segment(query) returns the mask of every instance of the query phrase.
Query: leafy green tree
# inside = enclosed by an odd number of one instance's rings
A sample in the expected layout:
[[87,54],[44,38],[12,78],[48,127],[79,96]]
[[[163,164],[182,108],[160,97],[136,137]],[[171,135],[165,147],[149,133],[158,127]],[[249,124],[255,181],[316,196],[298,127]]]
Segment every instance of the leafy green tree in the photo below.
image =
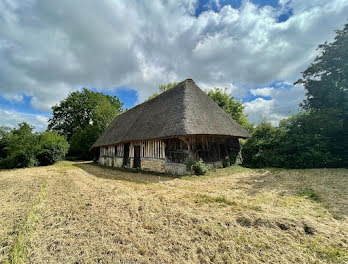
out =
[[[8,144],[9,136],[11,133],[12,129],[9,127],[4,126],[0,126],[0,160],[5,158],[7,155],[7,148]],[[1,164],[0,166],[1,168]]]
[[55,163],[55,162],[63,159],[67,153],[69,149],[69,145],[64,136],[59,135],[57,131],[48,131],[38,134],[38,150],[36,154],[36,158],[40,166],[51,165]]
[[252,134],[251,138],[247,140],[242,149],[242,153],[245,165],[252,167],[274,167],[297,168],[340,167],[341,167],[344,161],[342,156],[335,154],[343,151],[342,142],[334,141],[330,138],[330,134],[329,130],[335,130],[335,124],[332,117],[336,113],[330,112],[325,115],[309,111],[304,111],[280,122],[279,127],[275,127],[268,123],[262,123],[257,126]]
[[348,139],[348,24],[346,24],[342,30],[337,30],[335,40],[331,43],[326,42],[317,48],[321,51],[321,55],[317,56],[313,63],[303,72],[302,77],[294,84],[302,84],[305,88],[307,97],[301,105],[304,110],[309,110],[314,119],[318,120],[315,126],[317,132],[319,129],[319,134],[327,139],[331,154],[342,160],[341,167],[343,163],[348,167],[348,156],[346,152]]
[[279,156],[283,158],[283,163],[278,165],[283,167],[296,168],[334,167],[341,167],[343,163],[343,158],[336,154],[342,152],[343,143],[337,141],[339,137],[336,136],[332,137],[335,133],[337,124],[334,118],[336,114],[335,112],[320,113],[309,110],[297,114],[287,119],[281,121],[279,127],[285,131],[286,133],[279,147]]
[[18,128],[12,129],[0,129],[0,143],[1,145],[0,168],[14,168],[29,167],[39,165],[49,165],[61,159],[63,159],[68,150],[69,146],[64,136],[60,136],[56,131],[52,132],[33,133],[33,127],[24,122],[18,125]]
[[88,125],[85,129],[79,128],[74,134],[71,139],[70,146],[70,152],[69,150],[70,155],[78,159],[89,160],[93,158],[93,156],[89,149],[92,145],[98,138],[100,134],[101,133],[102,133],[101,129],[94,125]]
[[242,148],[243,163],[248,166],[255,167],[282,167],[283,159],[281,155],[279,155],[280,146],[285,135],[286,131],[282,129],[273,126],[269,123],[265,122],[262,122],[255,128],[252,134],[252,137],[246,141]]
[[303,77],[294,84],[302,84],[306,90],[307,99],[302,103],[302,107],[307,110],[309,109],[316,110],[339,110],[341,114],[347,115],[348,111],[348,24],[346,24],[343,30],[337,30],[335,40],[331,43],[326,42],[317,48],[321,51],[321,55],[316,57],[314,61],[303,73]]
[[48,129],[57,131],[62,135],[66,136],[70,144],[69,155],[81,159],[86,159],[91,158],[91,153],[89,153],[89,148],[117,115],[121,113],[123,105],[116,96],[110,96],[97,92],[93,92],[85,89],[81,92],[77,91],[70,94],[67,98],[63,100],[57,105],[52,107],[53,112],[53,116],[49,121]]
[[155,93],[148,98],[147,100],[149,100],[156,97],[160,94],[174,87],[179,83],[177,82],[170,82],[167,84],[163,84],[158,86],[159,92],[157,93]]
[[347,96],[348,90],[348,23],[343,30],[336,31],[337,35],[332,43],[325,43],[319,46],[321,53],[303,73],[303,77],[294,84],[304,85],[307,97],[301,105],[303,111],[280,122],[279,127],[273,127],[269,124],[261,124],[257,126],[251,138],[243,145],[243,153],[244,161],[247,165],[257,167],[272,166],[277,167],[300,168],[327,167],[340,167],[347,166],[348,157],[346,153],[348,136],[347,118],[348,112],[348,100]]
[[69,141],[79,128],[84,129],[90,124],[95,125],[101,130],[105,129],[110,122],[120,113],[122,112],[122,107],[123,105],[116,96],[111,96],[96,92],[90,91],[87,89],[83,89],[82,92],[78,91],[69,94],[67,98],[63,100],[57,105],[52,107],[53,112],[53,116],[48,123],[48,130],[55,130],[59,132],[59,134],[66,136]]
[[246,115],[243,113],[244,107],[241,101],[234,99],[236,98],[227,93],[226,89],[216,88],[215,88],[212,90],[207,91],[207,95],[218,105],[229,115],[238,123],[250,132],[253,130],[253,125],[246,119]]
[[12,130],[9,136],[8,140],[8,144],[6,148],[8,152],[8,156],[5,158],[8,168],[24,167],[28,167],[38,165],[35,155],[38,150],[38,140],[36,136],[33,132],[33,127],[25,122],[18,124],[19,127]]

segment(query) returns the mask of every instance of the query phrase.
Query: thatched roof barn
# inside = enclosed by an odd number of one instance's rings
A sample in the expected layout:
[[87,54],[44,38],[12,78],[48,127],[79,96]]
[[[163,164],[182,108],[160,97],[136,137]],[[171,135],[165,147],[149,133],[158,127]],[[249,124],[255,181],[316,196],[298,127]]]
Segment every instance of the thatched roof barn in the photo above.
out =
[[188,159],[202,159],[208,162],[217,162],[227,158],[231,149],[239,149],[239,143],[238,138],[246,138],[250,137],[248,132],[229,116],[196,85],[192,79],[187,79],[171,89],[150,100],[138,105],[115,118],[93,145],[92,149],[96,150],[100,148],[99,163],[115,166],[127,166],[160,171],[168,171],[181,174],[181,169],[173,169],[175,163],[184,163]]

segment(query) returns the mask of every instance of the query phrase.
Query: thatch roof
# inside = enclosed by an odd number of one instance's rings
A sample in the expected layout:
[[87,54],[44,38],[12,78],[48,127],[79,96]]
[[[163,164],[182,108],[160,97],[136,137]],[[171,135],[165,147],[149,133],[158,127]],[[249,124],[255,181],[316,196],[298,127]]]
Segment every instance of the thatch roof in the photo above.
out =
[[190,135],[221,135],[232,136],[242,138],[247,138],[251,135],[243,128],[224,111],[189,78],[171,89],[150,100],[138,105],[116,117],[93,145],[91,148],[135,140],[140,140]]

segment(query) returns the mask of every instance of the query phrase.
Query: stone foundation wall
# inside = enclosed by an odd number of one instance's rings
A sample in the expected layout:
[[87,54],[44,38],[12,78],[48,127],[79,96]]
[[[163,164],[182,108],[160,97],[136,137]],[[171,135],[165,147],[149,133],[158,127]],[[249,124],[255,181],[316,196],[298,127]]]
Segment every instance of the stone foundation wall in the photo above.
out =
[[[141,170],[147,171],[151,171],[163,173],[167,173],[175,175],[186,175],[191,173],[187,171],[185,163],[177,163],[167,162],[163,159],[141,158]],[[123,163],[123,157],[99,157],[99,164],[106,166],[115,167],[122,167]],[[222,168],[223,166],[221,161],[211,163],[207,163],[207,166],[211,168]],[[130,167],[128,168],[133,168],[134,160],[135,159],[131,158],[129,160]]]
[[189,174],[189,173],[186,168],[186,164],[182,163],[167,163],[169,162],[165,163],[165,172],[168,173],[176,175],[184,175]]
[[218,162],[207,163],[206,165],[210,168],[223,168],[223,164],[222,161],[216,161]]
[[123,163],[123,158],[119,157],[100,157],[99,160],[99,164],[106,166],[108,166],[121,167]]
[[165,161],[160,159],[147,159],[141,158],[141,169],[145,171],[152,171],[164,173],[165,171]]
[[114,160],[114,167],[122,167],[123,163],[123,158],[121,157],[116,157]]

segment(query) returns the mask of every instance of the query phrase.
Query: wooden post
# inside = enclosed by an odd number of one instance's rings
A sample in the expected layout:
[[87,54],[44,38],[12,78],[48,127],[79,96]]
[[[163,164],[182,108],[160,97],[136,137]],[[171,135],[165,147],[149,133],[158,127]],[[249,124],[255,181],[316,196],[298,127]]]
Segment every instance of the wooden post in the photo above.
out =
[[189,159],[193,160],[194,162],[195,160],[195,154],[192,149],[191,146],[191,137],[185,138],[187,137],[179,137],[180,141],[181,140],[187,145],[188,149],[188,155]]

